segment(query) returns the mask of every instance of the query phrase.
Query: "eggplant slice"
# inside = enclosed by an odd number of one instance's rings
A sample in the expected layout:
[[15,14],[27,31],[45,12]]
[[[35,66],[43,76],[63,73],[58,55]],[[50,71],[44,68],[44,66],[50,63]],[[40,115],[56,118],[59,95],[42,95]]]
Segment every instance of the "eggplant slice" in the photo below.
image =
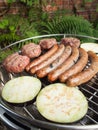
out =
[[80,90],[76,87],[68,87],[64,84],[59,83],[55,83],[47,86],[40,91],[37,97],[37,103],[36,101],[38,111],[39,111],[42,116],[47,119],[54,122],[65,123],[71,123],[77,121],[83,117],[87,113],[88,107],[88,103],[86,98]]
[[41,84],[40,80],[34,77],[28,76],[20,76],[22,77],[15,78],[7,82],[3,88],[2,93],[2,98],[8,102],[11,103],[23,103],[29,101],[30,101],[37,95],[41,88]]
[[96,53],[98,56],[98,43],[82,43],[81,46],[83,48],[87,51],[92,51]]

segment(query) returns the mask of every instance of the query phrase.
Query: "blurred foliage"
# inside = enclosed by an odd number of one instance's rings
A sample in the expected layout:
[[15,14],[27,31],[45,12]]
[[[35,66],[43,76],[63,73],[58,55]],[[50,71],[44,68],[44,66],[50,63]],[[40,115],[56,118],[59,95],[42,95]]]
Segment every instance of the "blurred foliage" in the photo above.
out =
[[[19,0],[19,2],[21,2],[27,5],[28,6],[32,6],[34,4],[38,4],[39,2],[39,0]],[[8,3],[11,4],[17,1],[18,0],[7,0]]]
[[[94,30],[92,24],[88,21],[81,17],[77,16],[78,17],[74,16],[65,16],[61,18],[59,18],[57,17],[50,21],[46,23],[47,22],[42,22],[42,24],[40,26],[40,30],[42,34],[77,34],[82,35],[91,36],[95,35],[93,33]],[[88,38],[87,40],[89,40]],[[90,40],[91,42],[91,39]]]
[[45,22],[49,20],[49,14],[46,12],[42,11],[41,7],[38,7],[34,6],[36,7],[31,8],[28,13],[28,19],[29,21],[34,23],[34,25],[36,21],[38,25],[39,22],[39,25],[41,21],[45,21]]
[[86,2],[93,2],[93,0],[83,0]]
[[[24,17],[21,15],[23,10],[23,8],[19,15],[17,14],[6,14],[0,21],[0,47],[2,48],[16,41],[30,37],[46,34],[58,34],[62,33],[69,34],[73,34],[86,35],[98,37],[98,20],[97,20],[93,23],[92,23],[85,19],[81,17],[77,16],[67,16],[66,14],[70,13],[70,10],[63,9],[61,10],[56,10],[52,15],[48,12],[43,11],[43,6],[47,5],[45,1],[41,2],[41,0],[18,0],[20,2],[24,4],[27,9],[28,9],[26,13],[27,13]],[[12,52],[12,49],[8,50],[7,49],[7,53],[5,52],[1,54],[0,52],[0,59],[4,59],[1,57],[4,57]],[[13,50],[16,50],[20,48],[26,42],[24,42],[18,45],[13,48]],[[87,41],[93,42],[93,40],[89,39],[85,39],[81,38],[81,41],[87,40],[84,42],[89,42]],[[39,41],[39,39],[32,39],[34,40],[30,40],[30,42],[38,43]],[[9,4],[10,6],[11,4],[12,3],[16,1],[16,0],[7,0]],[[58,40],[60,40],[61,37],[54,37]],[[84,0],[85,1],[84,3],[88,1]],[[54,4],[53,5],[54,7]]]
[[15,45],[14,47],[12,47],[8,49],[5,50],[7,51],[0,51],[0,62],[4,60],[7,56],[13,53],[18,51],[18,49]]
[[[98,22],[94,22],[96,23],[94,29],[94,37],[98,37]],[[97,42],[98,44],[98,41]]]
[[33,22],[28,22],[30,21],[26,18],[24,18],[18,15],[16,15],[10,14],[12,15],[8,15],[4,16],[4,17],[0,22],[0,35],[1,33],[0,38],[0,45],[4,47],[5,46],[12,43],[13,42],[17,41],[18,40],[34,36],[39,35],[39,34],[36,30],[34,26]]
[[16,1],[17,0],[7,0],[8,3],[12,3]]
[[[35,36],[40,35],[40,31],[39,33],[37,29],[38,28],[37,25],[40,24],[41,21],[47,21],[48,19],[48,14],[44,12],[43,13],[41,6],[39,6],[39,4],[40,0],[33,1],[35,0],[29,1],[25,0],[22,0],[18,2],[22,2],[26,5],[25,8],[27,8],[27,12],[26,12],[27,14],[23,17],[21,12],[20,10],[19,15],[17,14],[6,14],[2,19],[0,22],[0,34],[3,34],[1,35],[0,36],[0,43],[1,47],[4,47],[16,41],[30,37],[31,37]],[[14,0],[9,0],[7,1],[10,5],[11,4],[16,1]],[[37,43],[38,41],[39,40],[35,39],[31,41]],[[28,4],[32,3],[32,6],[31,6]],[[28,6],[30,7],[28,9],[27,5]],[[23,12],[23,7],[22,10]]]

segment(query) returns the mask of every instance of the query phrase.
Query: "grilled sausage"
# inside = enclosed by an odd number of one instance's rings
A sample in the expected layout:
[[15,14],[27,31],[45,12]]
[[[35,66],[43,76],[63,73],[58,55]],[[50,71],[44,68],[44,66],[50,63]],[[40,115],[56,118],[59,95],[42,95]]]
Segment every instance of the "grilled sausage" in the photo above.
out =
[[65,48],[66,47],[62,44],[60,45],[59,46],[59,47],[55,53],[50,57],[46,59],[46,60],[39,64],[31,68],[30,72],[32,73],[30,74],[34,74],[35,73],[40,69],[50,64],[64,52]]
[[91,63],[91,64],[88,68],[77,74],[69,78],[66,83],[67,83],[68,86],[73,86],[71,87],[75,86],[88,82],[98,71],[98,57],[94,52],[90,51],[88,51],[88,55],[90,59]]
[[79,51],[77,47],[72,47],[72,54],[68,59],[64,61],[64,63],[55,70],[49,73],[48,76],[48,80],[52,82],[53,81],[57,80],[59,76],[67,70],[74,65],[74,64],[78,59],[79,55]]
[[53,55],[56,51],[58,49],[58,45],[56,43],[51,49],[44,54],[39,57],[31,62],[26,68],[26,71],[29,71],[33,66],[37,65],[47,59],[48,58],[52,56],[50,55]]
[[88,61],[88,55],[86,51],[82,48],[79,48],[79,53],[80,57],[76,64],[71,67],[71,68],[66,71],[61,75],[60,76],[59,78],[61,82],[65,82],[69,77],[78,73],[82,71],[86,65]]
[[72,49],[70,46],[66,46],[64,51],[61,56],[58,57],[54,62],[43,68],[37,71],[37,73],[36,73],[39,78],[43,78],[44,77],[49,73],[55,69],[59,66],[71,55]]

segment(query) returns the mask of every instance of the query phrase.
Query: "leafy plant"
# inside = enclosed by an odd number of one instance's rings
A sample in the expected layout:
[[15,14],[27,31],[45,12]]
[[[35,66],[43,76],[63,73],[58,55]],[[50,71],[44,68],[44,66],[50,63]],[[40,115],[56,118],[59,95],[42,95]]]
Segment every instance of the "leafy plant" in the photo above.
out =
[[30,8],[29,7],[28,16],[28,20],[31,22],[35,23],[40,24],[41,21],[47,21],[49,18],[49,14],[48,13],[43,11],[41,6],[34,6]]
[[46,23],[44,21],[41,25],[40,31],[41,30],[42,30],[42,34],[56,34],[60,33],[69,34],[75,34],[86,35],[93,36],[93,28],[92,24],[88,21],[82,18],[83,17],[70,16],[66,16],[64,17],[60,18],[62,19],[56,18],[51,21]]
[[[97,19],[94,24],[94,29],[95,27],[94,32],[94,37],[98,37],[98,19]],[[98,42],[98,41],[97,40],[97,42]]]
[[96,12],[98,12],[98,3],[96,6]]
[[[17,19],[13,19],[13,17],[7,17],[9,16],[5,17],[0,21],[0,35],[1,33],[0,37],[0,41],[1,47],[7,46],[6,45],[11,43],[12,42],[16,41],[17,39],[18,41],[20,36],[16,35],[16,25],[17,27],[16,22],[15,24],[16,20]],[[12,23],[11,21],[12,19]],[[13,22],[14,20],[15,22]]]
[[93,0],[85,0],[85,2],[93,2]]
[[0,23],[0,29],[2,29],[6,28],[8,24],[8,20],[1,20]]
[[7,0],[8,3],[12,3],[16,1],[17,0]]
[[[2,47],[3,47],[9,44],[18,40],[34,36],[39,35],[39,34],[35,28],[36,23],[35,25],[32,21],[31,23],[27,18],[24,18],[18,15],[14,15],[10,14],[12,15],[8,15],[3,18],[0,22],[0,33],[3,35],[0,35],[0,43]],[[33,40],[36,42],[37,42],[37,40]]]

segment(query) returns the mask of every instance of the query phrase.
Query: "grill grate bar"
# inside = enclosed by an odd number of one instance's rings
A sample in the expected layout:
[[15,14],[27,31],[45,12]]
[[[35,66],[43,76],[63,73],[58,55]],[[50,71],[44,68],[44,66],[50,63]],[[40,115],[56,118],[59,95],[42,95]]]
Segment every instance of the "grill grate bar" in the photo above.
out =
[[87,85],[88,87],[96,91],[98,91],[97,89],[88,84]]
[[[96,129],[98,129],[98,125],[95,124],[98,124],[98,101],[97,103],[98,99],[98,88],[97,90],[98,84],[98,72],[95,77],[94,75],[94,79],[93,77],[89,82],[79,86],[82,86],[78,88],[82,91],[86,97],[88,101],[88,103],[89,105],[87,114],[78,122],[73,123],[74,127],[73,127],[75,130],[75,126],[78,125],[87,126],[87,127],[91,125],[96,125]],[[36,106],[36,104],[34,108],[34,101],[32,104],[27,103],[23,105],[21,109],[22,109],[20,113],[23,114],[22,111],[26,113],[26,116],[28,116],[32,119],[38,119],[39,121],[41,120],[45,121],[38,112]],[[24,71],[24,72],[18,74],[12,73],[7,73],[5,69],[3,67],[1,63],[0,67],[1,71],[0,76],[0,85],[3,87],[6,82],[11,79],[21,76],[28,75],[28,73]],[[38,37],[34,37],[27,39],[22,40],[14,43],[9,46],[6,47],[1,50],[3,51],[8,48],[12,46],[20,43],[20,44],[25,42],[26,41],[30,41],[31,39],[49,37],[58,36],[60,35],[59,34],[55,35],[54,34],[52,35],[46,35],[43,37],[44,36]],[[20,106],[14,106],[14,105],[10,107],[16,112],[18,112],[20,110]],[[42,83],[42,85],[43,87],[47,85],[49,82],[50,84],[50,82],[44,79],[41,79]],[[60,36],[65,37],[67,36],[67,35],[63,34],[63,35],[61,34]],[[93,37],[91,37],[85,36],[85,38],[89,38],[93,39]],[[78,37],[83,37],[83,36],[75,35]],[[70,34],[72,35],[67,34],[69,35],[68,36],[74,36],[74,35]],[[88,67],[90,64],[90,62],[88,62]],[[86,130],[86,127],[82,128],[84,129],[85,128]],[[90,130],[91,130],[92,126],[91,126]],[[35,77],[37,76],[35,75],[34,75]],[[39,130],[41,130],[40,127]],[[65,125],[66,127],[66,124]]]
[[94,112],[96,115],[97,113],[96,117],[97,115],[98,117],[98,112],[91,108],[92,107],[87,107],[90,108],[88,109]]
[[28,115],[32,118],[35,119],[33,115],[28,111],[26,107],[23,107],[23,108]]
[[0,79],[1,85],[4,86],[4,83],[0,77]]
[[85,123],[81,122],[79,123],[84,126],[85,126]]
[[86,115],[87,119],[88,118],[96,124],[98,124],[97,120],[96,122],[93,118],[90,117],[92,116]]
[[93,78],[96,80],[98,80],[98,76],[97,78],[98,74],[95,74],[97,75]]
[[98,104],[90,99],[88,98],[86,99],[95,105],[98,106]]
[[[96,83],[95,80],[92,80],[91,84],[92,83],[96,85],[98,85],[97,81]],[[97,80],[98,80],[98,79],[97,78]]]
[[91,100],[94,96],[96,97],[97,92],[95,92],[89,99]]
[[92,93],[86,89],[82,87],[81,89],[87,92],[93,96],[97,98],[98,98],[98,96],[95,94],[98,92]]

